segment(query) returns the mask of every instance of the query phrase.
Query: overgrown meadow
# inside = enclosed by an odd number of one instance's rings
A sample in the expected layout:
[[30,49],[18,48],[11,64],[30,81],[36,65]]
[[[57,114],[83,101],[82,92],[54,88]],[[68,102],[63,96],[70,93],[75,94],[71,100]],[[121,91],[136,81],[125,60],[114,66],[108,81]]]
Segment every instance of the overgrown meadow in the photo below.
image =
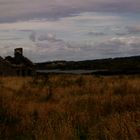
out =
[[50,75],[46,77],[29,78],[31,77],[1,77],[0,80],[0,140],[139,140],[140,138],[140,76],[108,76],[108,77],[88,75]]

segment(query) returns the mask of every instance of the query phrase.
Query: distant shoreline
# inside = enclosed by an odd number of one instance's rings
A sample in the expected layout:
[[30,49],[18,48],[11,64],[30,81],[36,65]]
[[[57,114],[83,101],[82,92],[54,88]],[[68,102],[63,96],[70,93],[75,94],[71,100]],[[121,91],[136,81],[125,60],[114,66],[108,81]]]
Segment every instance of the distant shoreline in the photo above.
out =
[[57,73],[80,74],[89,74],[104,75],[108,75],[125,74],[140,74],[140,56],[134,56],[130,57],[115,58],[103,59],[94,60],[76,61],[57,61],[38,63],[36,65],[36,69],[38,73]]

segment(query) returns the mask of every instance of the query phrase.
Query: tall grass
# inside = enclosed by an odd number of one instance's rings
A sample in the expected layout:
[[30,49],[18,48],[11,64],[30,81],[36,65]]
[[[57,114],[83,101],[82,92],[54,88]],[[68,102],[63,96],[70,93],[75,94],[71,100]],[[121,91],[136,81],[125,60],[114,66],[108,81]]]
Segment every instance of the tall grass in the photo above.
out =
[[104,77],[86,76],[58,75],[49,75],[51,76],[36,79],[28,78],[10,77],[4,78],[0,78],[0,139],[3,140],[139,140],[140,138],[140,76],[122,76]]

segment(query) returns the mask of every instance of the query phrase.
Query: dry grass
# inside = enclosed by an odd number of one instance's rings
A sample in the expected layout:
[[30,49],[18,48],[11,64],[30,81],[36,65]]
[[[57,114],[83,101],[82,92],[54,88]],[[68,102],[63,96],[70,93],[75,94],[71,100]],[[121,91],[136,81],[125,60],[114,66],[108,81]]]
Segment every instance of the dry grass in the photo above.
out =
[[139,140],[140,138],[140,76],[122,76],[106,77],[84,76],[60,75],[52,75],[47,78],[34,79],[30,78],[9,77],[5,78],[0,78],[0,140]]

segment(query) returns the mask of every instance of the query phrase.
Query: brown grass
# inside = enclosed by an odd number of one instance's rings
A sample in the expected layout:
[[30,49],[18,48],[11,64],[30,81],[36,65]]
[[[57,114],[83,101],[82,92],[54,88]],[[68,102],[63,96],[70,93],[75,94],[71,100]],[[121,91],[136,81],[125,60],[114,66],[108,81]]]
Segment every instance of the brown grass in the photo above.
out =
[[106,77],[84,76],[60,75],[51,75],[47,78],[38,78],[38,79],[14,77],[0,78],[0,140],[139,140],[140,138],[140,76],[120,76]]

